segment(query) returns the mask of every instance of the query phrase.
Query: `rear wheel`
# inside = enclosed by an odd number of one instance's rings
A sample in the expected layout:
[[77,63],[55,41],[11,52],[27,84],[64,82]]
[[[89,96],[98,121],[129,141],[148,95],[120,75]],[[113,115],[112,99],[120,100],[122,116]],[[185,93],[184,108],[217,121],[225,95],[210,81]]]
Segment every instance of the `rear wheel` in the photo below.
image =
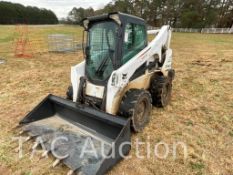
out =
[[141,132],[149,121],[150,121],[150,115],[152,107],[152,101],[150,93],[144,90],[134,89],[127,91],[126,93],[122,100],[120,107],[119,113],[123,116],[130,117],[131,119],[131,123],[132,129],[136,132]]
[[152,79],[151,83],[150,92],[151,92],[153,105],[157,107],[165,107],[169,104],[171,100],[172,86],[172,80],[171,78],[167,78],[161,75],[157,75]]

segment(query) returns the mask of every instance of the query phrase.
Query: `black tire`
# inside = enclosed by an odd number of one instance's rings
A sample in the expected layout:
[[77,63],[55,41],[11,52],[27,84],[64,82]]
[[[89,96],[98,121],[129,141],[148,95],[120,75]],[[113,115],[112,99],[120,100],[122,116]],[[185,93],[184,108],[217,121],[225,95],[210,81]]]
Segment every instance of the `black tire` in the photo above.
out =
[[157,107],[165,107],[169,104],[171,100],[172,86],[172,80],[171,78],[167,78],[161,75],[156,75],[152,80],[151,82],[150,91],[152,98],[152,104]]
[[148,123],[149,123],[150,119],[150,115],[152,107],[152,101],[150,93],[144,90],[134,89],[130,89],[132,90],[127,91],[122,100],[119,111],[119,115],[126,117],[130,117],[131,119],[131,126],[134,132],[141,132]]
[[71,100],[73,100],[73,90],[72,86],[69,86],[66,93],[66,99]]

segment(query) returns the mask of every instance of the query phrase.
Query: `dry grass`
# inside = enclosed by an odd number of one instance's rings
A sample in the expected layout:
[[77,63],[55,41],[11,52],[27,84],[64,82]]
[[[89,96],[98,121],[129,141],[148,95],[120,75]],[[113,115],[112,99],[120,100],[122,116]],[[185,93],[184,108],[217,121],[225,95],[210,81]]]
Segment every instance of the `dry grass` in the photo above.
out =
[[[123,174],[127,175],[180,174],[195,174],[199,175],[204,174],[228,175],[233,174],[233,93],[233,39],[232,35],[214,35],[186,34],[176,33],[173,35],[172,46],[174,53],[174,67],[176,70],[176,77],[174,84],[173,99],[171,105],[164,109],[158,109],[154,108],[151,122],[142,134],[133,135],[132,141],[134,142],[138,137],[141,140],[147,140],[149,135],[151,144],[163,141],[171,145],[175,142],[181,141],[186,143],[188,147],[188,157],[184,160],[180,150],[178,159],[173,159],[171,154],[164,160],[153,157],[149,159],[138,159],[134,158],[120,162],[109,174],[114,175]],[[14,58],[11,54],[5,53],[0,56],[5,58],[7,63],[0,65],[0,144],[0,174],[34,175],[45,174],[62,174],[68,170],[64,167],[60,166],[52,170],[49,167],[54,159],[39,161],[36,157],[32,160],[29,159],[29,153],[27,149],[31,143],[25,146],[24,153],[26,154],[23,159],[19,160],[18,155],[14,150],[17,144],[11,142],[11,138],[17,134],[14,128],[22,117],[28,112],[49,93],[60,96],[64,96],[69,81],[70,67],[83,59],[81,53],[71,54],[51,54],[35,55],[32,59]],[[130,155],[135,155],[135,148],[133,148]],[[146,147],[142,146],[142,151]]]

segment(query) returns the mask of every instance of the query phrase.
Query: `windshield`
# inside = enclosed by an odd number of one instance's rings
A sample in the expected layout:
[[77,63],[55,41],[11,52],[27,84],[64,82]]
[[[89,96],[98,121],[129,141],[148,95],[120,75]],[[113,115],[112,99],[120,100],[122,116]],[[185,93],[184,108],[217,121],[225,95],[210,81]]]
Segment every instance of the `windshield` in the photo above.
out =
[[113,22],[109,21],[107,22],[99,22],[95,24],[94,23],[90,29],[89,28],[88,35],[87,48],[86,52],[87,56],[86,67],[87,73],[90,79],[94,80],[98,80],[102,81],[107,79],[111,74],[113,70],[113,60],[115,56],[116,40],[116,35],[118,28],[117,24]]

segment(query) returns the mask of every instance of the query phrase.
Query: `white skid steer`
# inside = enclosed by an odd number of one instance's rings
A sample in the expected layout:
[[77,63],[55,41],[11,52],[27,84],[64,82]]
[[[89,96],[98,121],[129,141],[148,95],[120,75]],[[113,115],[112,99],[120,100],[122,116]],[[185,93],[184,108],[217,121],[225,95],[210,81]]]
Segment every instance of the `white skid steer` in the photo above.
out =
[[[138,132],[142,131],[150,119],[150,113],[152,109],[152,105],[159,107],[165,107],[169,103],[171,98],[172,84],[175,72],[172,68],[172,51],[170,47],[171,35],[171,28],[168,26],[164,26],[159,30],[152,30],[147,32],[147,28],[144,20],[140,18],[130,15],[117,12],[108,14],[86,18],[81,22],[84,28],[83,43],[83,49],[85,60],[79,64],[71,68],[71,85],[68,89],[67,94],[67,99],[65,99],[51,95],[47,97],[20,122],[22,129],[22,133],[29,135],[28,139],[35,138],[36,142],[33,148],[35,148],[39,145],[44,145],[45,153],[42,155],[53,154],[56,158],[53,167],[62,162],[72,170],[67,174],[72,174],[81,173],[89,175],[102,175],[112,168],[116,163],[129,153],[131,147],[130,143],[131,131]],[[149,43],[147,38],[148,34],[152,34],[156,37]],[[84,149],[85,148],[91,149],[92,151]]]

